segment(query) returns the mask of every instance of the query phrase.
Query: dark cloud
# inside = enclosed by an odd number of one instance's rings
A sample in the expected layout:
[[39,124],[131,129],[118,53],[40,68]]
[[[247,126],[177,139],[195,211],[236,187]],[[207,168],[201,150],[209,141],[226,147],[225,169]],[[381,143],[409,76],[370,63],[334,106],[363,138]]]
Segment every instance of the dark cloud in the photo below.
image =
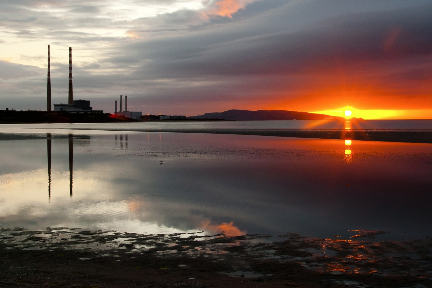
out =
[[[303,30],[274,33],[252,36],[247,35],[239,38],[236,31],[226,31],[227,35],[221,35],[218,29],[215,34],[210,30],[186,36],[165,38],[161,40],[150,41],[132,45],[129,49],[153,60],[142,68],[152,71],[152,75],[156,77],[183,77],[211,75],[284,74],[290,74],[312,66],[317,67],[330,65],[335,60],[347,62],[370,61],[384,61],[429,55],[432,47],[432,21],[426,8],[415,10],[405,10],[395,11],[390,15],[378,13],[371,15],[361,14],[349,17],[343,17],[320,22],[315,26]],[[385,47],[385,43],[395,30],[399,31],[389,47]],[[138,56],[133,54],[129,57],[135,58]]]
[[41,71],[37,68],[36,67],[17,64],[7,62],[3,61],[0,61],[0,79],[6,80],[23,78],[36,76],[41,75],[40,73]]
[[100,12],[100,9],[98,7],[85,5],[86,6],[78,6],[72,9],[70,12],[75,13],[84,13],[95,14]]
[[[115,19],[108,9],[113,2],[100,0],[67,2],[49,1],[0,1],[0,5],[5,4],[5,10],[0,11],[0,23],[8,27],[7,33],[29,40],[41,38],[62,49],[73,46],[77,56],[85,50],[90,57],[74,56],[74,82],[76,91],[83,90],[83,97],[99,99],[100,103],[111,97],[127,93],[154,107],[163,106],[167,113],[181,113],[178,109],[179,105],[194,107],[183,114],[196,113],[217,109],[241,108],[258,109],[265,103],[287,103],[300,110],[300,103],[325,103],[323,95],[333,95],[338,87],[363,93],[351,101],[360,102],[379,93],[381,99],[402,98],[409,94],[420,95],[431,89],[430,81],[432,66],[428,65],[432,49],[432,19],[429,14],[432,9],[431,1],[392,1],[392,6],[386,1],[284,1],[280,0],[252,1],[229,17],[222,17],[209,8],[196,11],[181,9],[171,13],[162,13],[155,17],[138,17],[133,20]],[[178,1],[141,0],[133,2],[143,7],[154,4],[177,5]],[[67,73],[66,64],[53,63],[57,73]],[[110,32],[109,28],[127,31],[127,36]],[[50,12],[46,7],[55,8],[61,14]],[[377,107],[383,103],[375,101]],[[98,91],[93,94],[84,91]]]

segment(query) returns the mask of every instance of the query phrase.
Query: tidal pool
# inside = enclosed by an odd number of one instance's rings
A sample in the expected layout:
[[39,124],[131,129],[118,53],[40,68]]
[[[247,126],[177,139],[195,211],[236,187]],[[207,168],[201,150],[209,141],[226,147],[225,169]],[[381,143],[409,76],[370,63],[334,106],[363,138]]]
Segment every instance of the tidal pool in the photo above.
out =
[[123,231],[133,233],[154,234],[204,231],[209,234],[224,233],[229,236],[248,234],[270,234],[296,233],[310,237],[330,238],[335,237],[346,238],[361,236],[398,240],[431,237],[432,173],[432,144],[395,143],[347,140],[305,139],[255,136],[141,132],[97,132],[75,131],[73,135],[51,133],[35,134],[31,137],[10,135],[1,139],[2,163],[0,167],[0,227],[22,227],[34,230],[50,227],[64,227]]

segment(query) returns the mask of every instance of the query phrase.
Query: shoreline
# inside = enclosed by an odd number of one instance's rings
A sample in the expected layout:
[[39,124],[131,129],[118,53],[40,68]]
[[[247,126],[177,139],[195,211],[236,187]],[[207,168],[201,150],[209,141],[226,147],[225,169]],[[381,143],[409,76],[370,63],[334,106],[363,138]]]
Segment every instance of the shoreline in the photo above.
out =
[[197,133],[220,134],[252,135],[261,136],[289,137],[300,138],[336,139],[346,140],[345,139],[364,141],[400,142],[411,143],[432,143],[432,131],[394,131],[372,130],[352,130],[348,131],[344,130],[306,130],[259,129],[247,130],[249,129],[158,129],[147,129],[142,132],[159,132],[182,133]]
[[417,285],[428,287],[432,286],[432,238],[409,241],[371,241],[378,231],[366,231],[361,239],[325,239],[309,238],[290,233],[279,236],[280,241],[269,242],[266,235],[248,235],[228,237],[223,234],[207,235],[201,231],[193,233],[159,234],[141,234],[106,231],[93,231],[60,227],[47,229],[40,231],[30,231],[23,229],[0,229],[0,287],[18,286],[23,287],[44,287],[61,286],[86,287],[266,287],[282,287],[286,286],[303,287],[413,287]]

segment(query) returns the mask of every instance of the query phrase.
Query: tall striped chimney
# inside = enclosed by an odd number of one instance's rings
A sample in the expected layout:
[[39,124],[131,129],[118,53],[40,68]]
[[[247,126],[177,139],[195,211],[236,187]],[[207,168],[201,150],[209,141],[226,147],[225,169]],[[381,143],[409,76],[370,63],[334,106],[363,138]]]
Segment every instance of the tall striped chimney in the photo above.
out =
[[72,49],[73,48],[69,47],[69,83],[68,100],[68,104],[73,104],[73,93],[72,76]]
[[47,112],[51,112],[51,89],[50,72],[50,45],[48,45],[48,64],[47,81]]
[[123,112],[122,107],[122,95],[120,95],[120,110],[119,111],[120,113]]
[[125,95],[125,112],[129,111],[127,109],[127,95]]
[[115,100],[115,114],[117,114],[117,100]]

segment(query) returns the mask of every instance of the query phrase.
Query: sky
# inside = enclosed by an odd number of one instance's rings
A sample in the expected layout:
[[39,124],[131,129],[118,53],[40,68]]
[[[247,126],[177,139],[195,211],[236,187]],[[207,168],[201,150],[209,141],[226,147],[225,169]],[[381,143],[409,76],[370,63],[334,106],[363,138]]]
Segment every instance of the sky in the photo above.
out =
[[33,110],[46,110],[47,70],[47,46],[51,46],[51,67],[52,103],[67,103],[68,91],[68,48],[73,47],[73,79],[74,99],[90,100],[93,109],[114,112],[114,101],[127,94],[129,111],[140,111],[144,114],[195,115],[232,109],[263,110],[290,110],[322,113],[343,116],[345,110],[353,110],[353,117],[398,119],[432,118],[432,1],[424,0],[170,0],[0,0],[0,109]]

